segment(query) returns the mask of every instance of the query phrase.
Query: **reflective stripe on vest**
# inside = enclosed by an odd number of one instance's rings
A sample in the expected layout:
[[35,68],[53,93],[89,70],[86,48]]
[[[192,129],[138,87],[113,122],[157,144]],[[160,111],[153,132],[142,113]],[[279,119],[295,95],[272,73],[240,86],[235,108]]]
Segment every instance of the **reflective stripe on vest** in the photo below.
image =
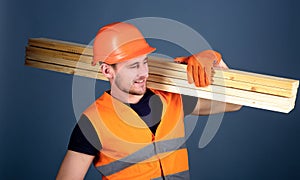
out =
[[176,138],[178,139],[167,140],[153,143],[130,155],[126,157],[110,163],[102,166],[96,167],[99,171],[103,173],[104,176],[108,176],[118,172],[130,166],[148,159],[157,154],[162,153],[168,152],[184,148],[186,148],[185,143],[185,138]]

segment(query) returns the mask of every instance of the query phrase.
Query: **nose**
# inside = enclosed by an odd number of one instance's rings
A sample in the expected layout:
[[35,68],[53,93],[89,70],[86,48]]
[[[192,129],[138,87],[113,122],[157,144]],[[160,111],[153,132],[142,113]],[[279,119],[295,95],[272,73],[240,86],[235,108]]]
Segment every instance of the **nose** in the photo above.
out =
[[148,68],[148,64],[146,63],[145,65],[143,62],[139,69],[138,75],[140,76],[138,77],[146,77],[147,78],[149,74]]

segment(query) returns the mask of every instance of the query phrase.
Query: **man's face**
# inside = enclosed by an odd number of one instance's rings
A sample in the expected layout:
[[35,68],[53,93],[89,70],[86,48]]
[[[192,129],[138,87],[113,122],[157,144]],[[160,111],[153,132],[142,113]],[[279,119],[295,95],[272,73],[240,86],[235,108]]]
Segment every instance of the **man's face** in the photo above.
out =
[[148,72],[147,55],[143,55],[124,62],[118,63],[116,65],[114,69],[114,73],[113,84],[117,90],[123,93],[131,94],[132,95],[142,95],[145,93],[146,89],[146,83],[148,76]]

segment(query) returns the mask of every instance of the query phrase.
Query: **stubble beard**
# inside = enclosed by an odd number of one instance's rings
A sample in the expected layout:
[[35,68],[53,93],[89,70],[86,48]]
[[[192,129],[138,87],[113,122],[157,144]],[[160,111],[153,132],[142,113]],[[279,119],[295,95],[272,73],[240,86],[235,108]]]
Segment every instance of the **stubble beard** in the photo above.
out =
[[134,88],[130,88],[128,92],[130,95],[144,95],[146,91],[146,86],[141,90],[135,90]]
[[116,86],[122,91],[129,94],[130,95],[144,95],[146,91],[146,86],[147,78],[142,78],[145,79],[144,86],[138,89],[134,87],[134,83],[135,83],[134,81],[130,83],[132,84],[128,86],[124,86],[120,85],[122,84],[122,78],[118,77],[117,76],[115,83]]

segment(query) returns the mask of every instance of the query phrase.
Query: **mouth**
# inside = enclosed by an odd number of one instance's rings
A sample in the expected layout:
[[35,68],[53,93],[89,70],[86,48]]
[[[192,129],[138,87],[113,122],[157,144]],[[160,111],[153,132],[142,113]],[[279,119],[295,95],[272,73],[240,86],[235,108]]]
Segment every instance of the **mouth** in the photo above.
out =
[[140,79],[142,80],[137,80],[133,82],[136,84],[144,84],[146,80],[144,79]]

